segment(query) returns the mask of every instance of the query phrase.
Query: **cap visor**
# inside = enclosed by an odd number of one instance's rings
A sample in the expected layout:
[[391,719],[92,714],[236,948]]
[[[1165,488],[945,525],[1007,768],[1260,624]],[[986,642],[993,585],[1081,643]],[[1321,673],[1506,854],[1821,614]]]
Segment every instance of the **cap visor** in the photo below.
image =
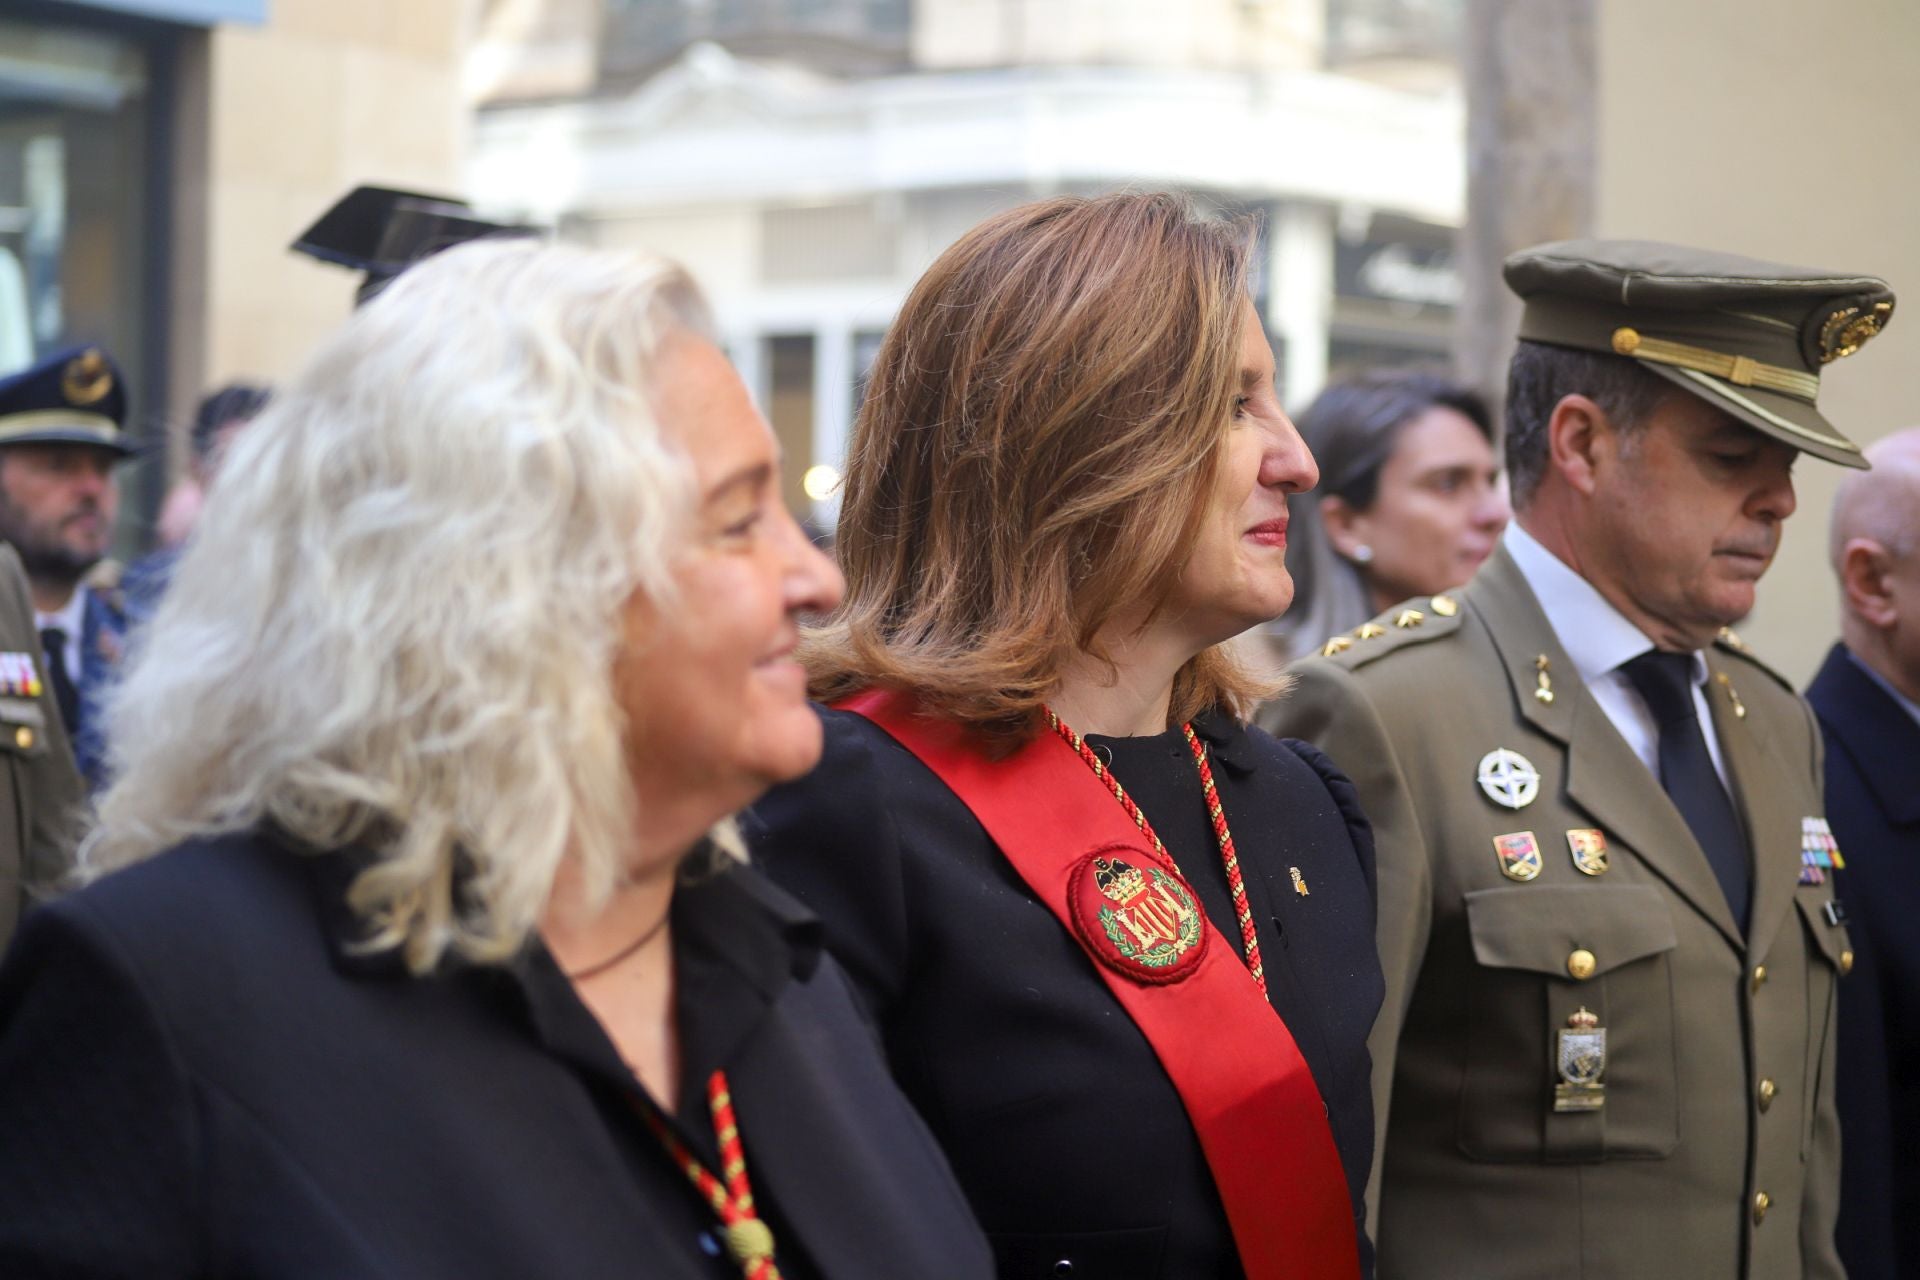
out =
[[0,447],[21,444],[71,444],[101,449],[115,454],[124,459],[134,456],[142,451],[118,433],[110,433],[84,427],[57,427],[37,429],[17,435],[0,434]]
[[1710,374],[1639,359],[1638,366],[1716,406],[1765,435],[1826,461],[1858,469],[1870,469],[1861,449],[1835,429],[1814,406],[1785,394],[1750,386],[1736,386]]

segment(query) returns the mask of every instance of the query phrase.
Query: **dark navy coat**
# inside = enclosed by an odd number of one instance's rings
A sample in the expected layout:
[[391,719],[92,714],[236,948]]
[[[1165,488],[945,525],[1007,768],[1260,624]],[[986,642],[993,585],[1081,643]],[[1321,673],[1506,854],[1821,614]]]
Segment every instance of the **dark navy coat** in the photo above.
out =
[[[29,914],[0,973],[0,1276],[316,1280],[739,1279],[714,1237],[715,1217],[642,1119],[639,1085],[549,955],[537,944],[508,966],[447,965],[414,978],[389,954],[356,951],[360,928],[341,897],[353,867],[346,855],[300,855],[254,835],[179,847]],[[876,1039],[839,967],[819,951],[817,922],[784,894],[742,867],[682,885],[672,915],[683,1085],[673,1124],[712,1169],[719,1164],[703,1086],[716,1066],[727,1072],[756,1200],[774,1235],[782,1272],[795,1280],[987,1279],[990,1254],[938,1149],[890,1079]]]
[[1837,1093],[1842,1125],[1842,1201],[1836,1237],[1850,1280],[1905,1280],[1920,1274],[1920,927],[1920,725],[1844,649],[1834,647],[1807,693],[1825,737],[1825,809],[1847,869],[1836,877],[1856,955],[1853,971],[1840,985]]

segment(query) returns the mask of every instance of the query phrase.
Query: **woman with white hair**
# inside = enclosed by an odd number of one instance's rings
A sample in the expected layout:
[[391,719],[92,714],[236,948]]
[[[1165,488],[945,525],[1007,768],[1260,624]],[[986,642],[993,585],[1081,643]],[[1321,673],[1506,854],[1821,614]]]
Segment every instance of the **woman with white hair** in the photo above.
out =
[[687,276],[660,260],[503,242],[460,247],[414,269],[353,318],[239,442],[114,708],[115,779],[82,859],[87,887],[30,917],[0,976],[0,1275],[31,1276],[969,1277],[989,1274],[987,1248],[938,1150],[889,1077],[872,1034],[806,911],[741,865],[733,811],[817,761],[822,733],[793,656],[798,612],[832,607],[842,583],[781,504],[774,439],[713,340],[704,305]]

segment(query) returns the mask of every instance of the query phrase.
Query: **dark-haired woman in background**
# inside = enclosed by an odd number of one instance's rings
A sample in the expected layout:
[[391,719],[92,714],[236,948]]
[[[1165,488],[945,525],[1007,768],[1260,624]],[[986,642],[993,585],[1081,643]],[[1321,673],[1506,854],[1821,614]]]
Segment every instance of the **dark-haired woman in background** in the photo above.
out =
[[1465,583],[1492,551],[1511,514],[1501,477],[1490,410],[1481,396],[1434,373],[1382,370],[1328,387],[1304,413],[1297,424],[1321,471],[1317,490],[1291,498],[1288,565],[1295,583],[1294,605],[1286,616],[1261,630],[1276,668],[1410,597],[1441,593]]

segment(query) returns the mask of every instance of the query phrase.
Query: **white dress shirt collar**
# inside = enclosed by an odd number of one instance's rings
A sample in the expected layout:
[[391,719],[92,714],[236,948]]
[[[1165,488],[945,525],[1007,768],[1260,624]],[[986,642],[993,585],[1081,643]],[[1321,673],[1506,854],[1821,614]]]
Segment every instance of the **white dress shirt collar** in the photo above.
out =
[[52,613],[42,613],[36,609],[34,614],[36,631],[44,631],[50,628],[60,628],[66,637],[63,643],[63,664],[67,669],[69,678],[77,684],[82,673],[81,648],[87,586],[76,586],[66,605]]
[[[1597,589],[1513,521],[1503,533],[1503,544],[1541,606],[1576,675],[1634,754],[1658,777],[1659,728],[1640,694],[1622,668],[1622,664],[1656,647],[1652,640],[1608,602]],[[1692,653],[1692,695],[1710,756],[1724,784],[1729,780],[1728,768],[1714,726],[1706,693],[1707,665],[1699,651]]]
[[[1535,595],[1582,682],[1592,685],[1600,676],[1617,671],[1626,662],[1656,647],[1653,641],[1614,607],[1597,589],[1514,521],[1509,523],[1503,536],[1505,547]],[[1698,687],[1708,675],[1704,659],[1697,650],[1693,655],[1693,683]]]

